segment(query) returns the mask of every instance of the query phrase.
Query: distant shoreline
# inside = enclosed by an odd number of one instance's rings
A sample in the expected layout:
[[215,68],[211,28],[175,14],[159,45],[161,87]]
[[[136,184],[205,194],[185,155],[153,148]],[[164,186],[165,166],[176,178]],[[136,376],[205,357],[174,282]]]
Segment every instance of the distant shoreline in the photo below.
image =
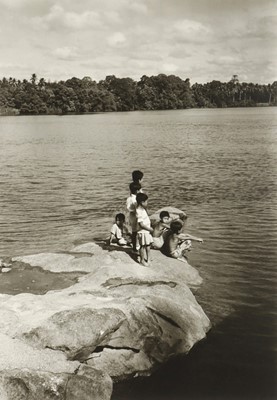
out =
[[189,78],[184,80],[177,76],[161,74],[154,76],[142,76],[138,82],[130,78],[118,78],[112,74],[99,82],[93,81],[89,76],[81,79],[74,77],[65,81],[53,82],[47,81],[43,78],[39,78],[33,73],[29,81],[25,79],[22,81],[12,78],[0,80],[0,115],[77,115],[90,113],[107,112],[169,110],[203,108],[228,108],[266,106],[277,106],[277,80],[271,84],[264,85],[244,82],[240,82],[237,75],[233,75],[232,79],[226,83],[216,80],[203,84],[195,83],[191,85]]
[[0,117],[9,116],[54,116],[79,115],[101,114],[108,113],[134,112],[137,111],[174,111],[178,110],[197,109],[221,109],[254,108],[275,107],[277,106],[273,104],[263,103],[250,106],[249,105],[245,106],[239,105],[241,106],[225,107],[192,107],[180,109],[166,109],[144,110],[145,109],[137,110],[115,111],[101,111],[79,112],[57,113],[36,113],[22,114],[17,110],[9,109],[11,110],[1,111],[0,109]]

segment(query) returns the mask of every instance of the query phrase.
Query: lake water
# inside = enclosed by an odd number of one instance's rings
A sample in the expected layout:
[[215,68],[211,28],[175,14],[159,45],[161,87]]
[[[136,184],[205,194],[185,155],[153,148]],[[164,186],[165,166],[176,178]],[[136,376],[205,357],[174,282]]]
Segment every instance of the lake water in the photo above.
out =
[[75,116],[0,117],[0,257],[21,255],[47,251],[68,250],[75,244],[107,236],[115,213],[124,210],[132,170],[141,169],[145,175],[143,183],[144,190],[149,196],[149,212],[171,204],[188,213],[187,231],[204,239],[204,244],[196,244],[189,256],[190,263],[198,269],[205,282],[195,295],[212,322],[213,328],[208,337],[186,357],[175,359],[148,378],[120,384],[115,387],[113,400],[184,399],[273,399],[277,395],[276,354],[276,310],[277,178],[277,108],[245,108],[241,109],[218,109],[115,113]]

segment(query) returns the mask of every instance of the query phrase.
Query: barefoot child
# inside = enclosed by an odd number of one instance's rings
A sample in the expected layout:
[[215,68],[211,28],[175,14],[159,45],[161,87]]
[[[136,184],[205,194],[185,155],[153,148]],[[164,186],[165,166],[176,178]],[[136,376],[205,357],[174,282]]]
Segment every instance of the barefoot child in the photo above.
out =
[[185,252],[190,246],[190,241],[196,241],[202,243],[203,241],[202,239],[185,233],[181,233],[183,227],[183,223],[179,220],[171,222],[170,226],[170,230],[167,232],[162,250],[165,255],[175,258],[181,261],[186,261]]
[[166,231],[170,228],[169,224],[171,220],[170,215],[168,211],[161,211],[159,216],[160,220],[155,224],[153,228],[154,230],[152,236],[153,236],[153,240],[152,247],[155,249],[161,249],[164,243],[164,235]]
[[118,213],[115,218],[115,222],[112,226],[110,233],[109,245],[110,244],[115,243],[121,246],[123,246],[129,244],[129,242],[124,236],[128,235],[129,233],[127,226],[125,224],[125,215],[121,213]]
[[140,191],[141,187],[140,183],[131,182],[129,186],[130,190],[130,195],[127,199],[126,204],[127,209],[129,212],[129,223],[131,228],[132,234],[131,233],[132,241],[133,251],[136,252],[136,239],[138,227],[136,215],[136,209],[137,205],[136,196],[139,191]]
[[140,254],[140,264],[145,265],[143,266],[148,266],[150,261],[150,247],[153,240],[151,233],[153,232],[151,225],[150,219],[146,210],[148,197],[145,193],[138,193],[136,197],[137,203],[136,215],[138,224],[137,241],[137,248]]

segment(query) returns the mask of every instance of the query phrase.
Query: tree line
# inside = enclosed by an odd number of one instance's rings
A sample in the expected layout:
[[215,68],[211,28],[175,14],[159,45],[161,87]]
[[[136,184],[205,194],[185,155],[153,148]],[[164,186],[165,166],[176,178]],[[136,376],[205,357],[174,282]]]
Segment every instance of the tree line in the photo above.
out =
[[210,108],[215,107],[249,107],[263,105],[277,105],[277,81],[267,85],[239,82],[237,75],[233,75],[232,79],[228,82],[213,81],[208,83],[191,85],[189,79],[183,80],[179,76],[161,74],[149,77],[144,75],[138,82],[130,78],[118,78],[112,74],[97,83],[88,76],[81,79],[74,77],[65,81],[51,82],[42,78],[38,79],[34,72],[29,80],[24,79],[21,81],[11,77],[0,80],[0,114],[16,114],[25,115],[48,114],[84,113],[95,112],[146,110],[161,110],[195,108],[206,107]]

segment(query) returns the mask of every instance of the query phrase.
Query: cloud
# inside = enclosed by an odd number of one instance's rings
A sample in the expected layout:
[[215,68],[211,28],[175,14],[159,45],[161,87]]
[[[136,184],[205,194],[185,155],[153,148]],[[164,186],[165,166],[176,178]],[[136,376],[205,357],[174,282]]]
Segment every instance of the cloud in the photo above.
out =
[[183,60],[187,60],[189,58],[193,56],[194,52],[190,45],[186,45],[183,43],[175,43],[171,48],[168,54],[170,57]]
[[251,25],[249,22],[248,25],[248,36],[264,38],[265,39],[276,39],[277,37],[277,15],[270,15],[272,16],[267,16],[251,21]]
[[34,17],[33,20],[34,24],[39,27],[43,27],[45,29],[49,29],[60,30],[61,28],[77,30],[84,29],[91,27],[100,26],[99,13],[92,11],[83,11],[82,13],[78,13],[71,11],[66,11],[59,5],[53,5],[50,9],[49,13],[42,17]]
[[172,73],[176,72],[179,68],[176,64],[170,63],[165,63],[163,64],[162,65],[162,70],[166,73]]
[[26,4],[30,3],[30,0],[0,0],[0,6],[6,7],[11,9],[15,9],[26,5]]
[[20,18],[29,17],[33,17],[37,15],[42,15],[48,12],[49,8],[59,0],[0,0],[0,4],[1,14],[5,13],[5,11],[10,13],[14,16],[17,14]]
[[77,53],[77,49],[74,47],[70,47],[64,46],[66,47],[55,48],[57,49],[53,50],[52,54],[59,59],[64,60],[68,60],[68,61],[76,59],[78,55]]
[[197,43],[206,42],[212,38],[212,31],[210,27],[198,21],[186,19],[181,20],[177,20],[172,26],[170,26],[166,29],[169,38],[173,41],[181,43],[186,42]]
[[208,34],[210,33],[210,29],[206,26],[200,22],[192,20],[184,19],[180,20],[175,23],[173,28],[174,28],[176,32],[181,33],[179,34],[189,35],[194,34],[192,35],[199,34]]
[[109,45],[112,47],[120,47],[125,44],[127,39],[126,38],[124,34],[120,32],[116,32],[109,36],[107,40]]
[[212,64],[223,67],[228,66],[239,64],[241,60],[240,60],[236,57],[235,57],[228,55],[222,55],[215,57],[211,58],[208,62],[211,64]]
[[147,5],[142,3],[135,2],[130,4],[129,5],[129,9],[139,14],[141,14],[146,15],[148,10],[147,7]]
[[18,79],[22,76],[29,78],[31,75],[29,64],[23,61],[19,62],[21,63],[16,62],[0,63],[0,70],[3,78],[4,77],[12,77]]
[[0,62],[0,67],[1,69],[5,69],[17,67],[20,65],[23,65],[21,64],[14,64],[10,62],[6,63],[8,62]]
[[120,24],[122,20],[119,13],[113,10],[103,11],[104,20],[105,19],[107,24]]
[[[253,82],[270,81],[276,80],[276,71],[273,67],[273,60],[277,59],[276,50],[277,23],[276,18],[276,1],[266,0],[208,0],[118,0],[83,0],[79,2],[72,0],[0,0],[0,24],[1,28],[0,43],[1,60],[7,65],[0,65],[0,73],[20,79],[31,76],[34,71],[42,77],[45,71],[48,79],[63,79],[75,76],[91,76],[95,79],[103,79],[106,75],[114,74],[120,77],[128,76],[138,78],[144,75],[153,75],[161,73],[172,73],[184,78],[188,77],[206,82],[211,79],[221,80],[228,79],[235,73],[246,77]],[[18,59],[22,60],[21,69],[18,65]]]
[[233,40],[238,39],[242,44],[245,40],[254,39],[264,40],[277,39],[277,15],[268,15],[266,16],[253,17],[249,16],[249,19],[245,20],[237,20],[231,21],[228,24],[227,28],[223,30],[221,25],[215,27],[215,32],[220,39],[224,42]]

